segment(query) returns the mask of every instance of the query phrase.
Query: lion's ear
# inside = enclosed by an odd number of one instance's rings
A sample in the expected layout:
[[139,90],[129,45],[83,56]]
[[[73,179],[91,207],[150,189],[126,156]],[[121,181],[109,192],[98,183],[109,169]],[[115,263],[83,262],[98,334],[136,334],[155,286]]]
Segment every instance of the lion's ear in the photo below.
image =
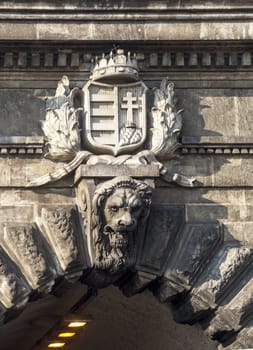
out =
[[105,199],[105,197],[101,195],[97,198],[97,199],[96,203],[97,201],[96,206],[97,208],[102,206],[103,203]]
[[150,206],[151,202],[151,197],[152,193],[151,191],[147,191],[143,190],[145,191],[140,191],[139,194],[141,197],[145,202],[146,206]]
[[96,195],[95,193],[95,195],[92,202],[93,207],[93,211],[95,215],[98,215],[99,214],[99,210],[101,207],[105,199],[105,196],[101,195]]

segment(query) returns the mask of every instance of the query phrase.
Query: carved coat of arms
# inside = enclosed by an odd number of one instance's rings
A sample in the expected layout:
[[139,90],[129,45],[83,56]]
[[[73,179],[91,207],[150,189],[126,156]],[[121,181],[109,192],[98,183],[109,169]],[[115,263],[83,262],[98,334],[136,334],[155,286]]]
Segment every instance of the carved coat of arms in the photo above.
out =
[[[93,65],[90,78],[81,90],[77,88],[70,90],[68,77],[63,76],[58,85],[55,96],[47,97],[47,106],[46,119],[42,122],[42,126],[47,144],[48,152],[45,156],[53,160],[71,160],[61,171],[61,169],[33,181],[27,186],[34,187],[58,180],[78,167],[81,163],[92,164],[102,163],[107,164],[149,164],[155,162],[159,166],[161,176],[168,182],[174,181],[184,186],[193,186],[194,181],[178,174],[169,174],[166,168],[160,163],[158,159],[170,159],[179,145],[178,138],[182,126],[181,111],[177,109],[174,97],[174,84],[163,78],[160,87],[153,88],[153,105],[151,111],[147,111],[146,102],[147,87],[139,77],[136,56],[129,53],[125,55],[123,50],[117,48],[115,52],[111,51],[109,55],[96,59]],[[75,94],[82,94],[83,106],[78,108],[75,104]]]
[[90,81],[84,87],[85,104],[84,102],[85,116],[85,129],[83,135],[85,144],[96,152],[103,153],[108,153],[116,156],[120,154],[132,152],[140,147],[146,139],[147,128],[146,113],[146,94],[147,88],[142,81],[126,84],[108,84]]
[[91,78],[83,88],[84,94],[85,127],[83,134],[84,142],[86,146],[91,148],[94,152],[111,154],[115,156],[126,153],[131,153],[139,148],[145,142],[147,131],[146,104],[146,93],[148,89],[143,82],[139,80],[138,76],[137,63],[135,57],[131,57],[130,52],[126,58],[123,50],[117,50],[116,55],[111,52],[107,59],[104,55],[101,60],[95,64]]

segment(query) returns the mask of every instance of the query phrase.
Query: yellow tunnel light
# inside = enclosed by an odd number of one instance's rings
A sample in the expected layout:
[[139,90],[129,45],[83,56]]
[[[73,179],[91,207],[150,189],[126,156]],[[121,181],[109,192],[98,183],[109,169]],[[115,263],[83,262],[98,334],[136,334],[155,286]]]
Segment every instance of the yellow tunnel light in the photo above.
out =
[[73,321],[69,323],[68,326],[70,328],[77,328],[86,326],[87,322],[83,321]]
[[74,332],[62,332],[57,335],[57,336],[61,338],[70,338],[75,336],[77,334]]
[[62,342],[53,342],[52,344],[51,342],[48,346],[48,348],[63,348],[64,347],[66,343]]

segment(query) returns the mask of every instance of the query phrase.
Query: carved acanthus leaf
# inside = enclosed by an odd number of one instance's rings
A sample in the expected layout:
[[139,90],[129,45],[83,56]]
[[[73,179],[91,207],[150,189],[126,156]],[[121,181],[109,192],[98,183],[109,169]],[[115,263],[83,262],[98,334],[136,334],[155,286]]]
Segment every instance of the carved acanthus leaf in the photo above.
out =
[[60,108],[47,110],[46,119],[45,121],[42,121],[42,128],[46,138],[49,152],[46,157],[53,159],[69,160],[73,159],[76,154],[80,149],[80,136],[78,124],[78,112],[82,108],[75,109],[71,107],[69,102],[65,102]]
[[150,131],[151,135],[150,144],[151,149],[155,155],[161,158],[170,158],[175,150],[179,146],[178,139],[178,134],[180,133],[182,126],[182,118],[181,116],[182,110],[177,110],[176,106],[176,102],[174,96],[174,84],[168,82],[168,78],[164,78],[161,83],[160,89],[156,88],[153,89],[154,93],[154,104],[152,110],[152,127]]

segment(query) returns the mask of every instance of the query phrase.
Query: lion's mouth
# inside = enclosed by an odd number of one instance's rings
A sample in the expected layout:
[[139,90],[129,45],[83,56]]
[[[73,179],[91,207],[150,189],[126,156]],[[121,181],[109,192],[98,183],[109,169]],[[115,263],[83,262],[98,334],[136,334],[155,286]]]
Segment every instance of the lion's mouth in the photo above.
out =
[[114,232],[114,234],[110,236],[110,243],[112,247],[117,248],[126,248],[128,244],[128,240],[124,238],[121,234],[116,233],[116,235]]
[[128,235],[130,234],[126,231],[122,232],[123,231],[119,231],[115,232],[110,226],[106,226],[105,231],[109,238],[111,247],[114,248],[126,248],[128,245],[129,239]]

